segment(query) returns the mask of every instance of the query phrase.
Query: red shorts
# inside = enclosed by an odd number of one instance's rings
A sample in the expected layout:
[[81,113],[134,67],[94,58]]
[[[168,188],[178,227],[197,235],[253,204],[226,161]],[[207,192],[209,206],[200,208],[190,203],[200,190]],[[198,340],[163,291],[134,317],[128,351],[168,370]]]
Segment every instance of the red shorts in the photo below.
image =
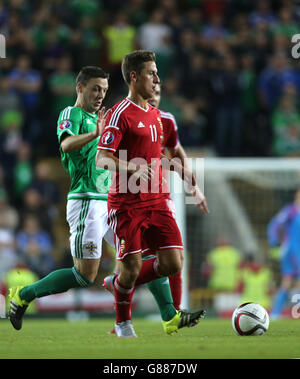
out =
[[127,255],[150,251],[154,252],[167,249],[183,249],[181,235],[174,216],[174,211],[170,208],[168,198],[160,203],[149,208],[135,208],[130,210],[122,211],[110,208],[109,211],[108,223],[112,228],[114,232],[115,238],[116,253],[117,253],[116,259],[121,260]]

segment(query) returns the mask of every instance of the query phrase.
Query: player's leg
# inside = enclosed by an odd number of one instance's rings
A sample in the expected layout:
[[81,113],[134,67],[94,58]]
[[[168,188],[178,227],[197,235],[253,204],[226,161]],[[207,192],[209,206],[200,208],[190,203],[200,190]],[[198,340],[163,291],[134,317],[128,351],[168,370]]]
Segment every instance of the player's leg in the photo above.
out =
[[138,275],[141,265],[141,257],[139,253],[136,254],[126,255],[119,264],[119,273],[114,279],[112,286],[114,291],[115,303],[116,319],[115,330],[118,337],[137,337],[132,325],[131,311],[133,292],[134,294],[134,286],[135,280]]
[[131,302],[134,290],[134,284],[141,267],[141,258],[140,254],[142,250],[141,245],[141,240],[143,224],[145,218],[141,211],[133,213],[133,211],[119,212],[111,208],[109,211],[108,224],[113,228],[116,250],[116,257],[118,262],[118,276],[104,278],[104,287],[114,293],[115,300],[116,322],[115,329],[118,337],[136,337],[131,321]]
[[280,265],[281,273],[282,277],[280,286],[276,293],[274,297],[273,302],[271,313],[271,318],[276,319],[280,317],[282,313],[284,307],[288,298],[289,292],[292,286],[293,282],[293,270],[294,270],[291,258],[291,253],[286,252],[281,259]]
[[[160,278],[147,283],[146,284],[148,288],[152,294],[157,304],[163,321],[168,321],[172,319],[176,314],[176,310],[180,310],[182,288],[181,271],[176,274],[169,276],[169,278],[165,277]],[[146,255],[148,256],[143,256],[143,261],[154,257],[150,255]],[[181,257],[183,257],[182,252],[181,253]]]
[[22,287],[17,287],[10,289],[10,319],[14,327],[18,330],[22,327],[22,318],[29,303],[35,299],[53,294],[62,293],[72,288],[88,287],[92,285],[97,273],[99,266],[101,254],[101,248],[102,236],[98,234],[100,229],[99,220],[95,215],[98,210],[98,203],[91,200],[69,200],[67,206],[67,219],[70,227],[71,239],[70,237],[71,247],[71,251],[74,261],[74,266],[71,268],[66,268],[53,271],[45,277],[33,284]]
[[[180,309],[182,293],[182,278],[181,271],[173,275],[169,276],[169,284],[171,291],[173,300],[173,304],[176,309],[178,310]],[[176,220],[176,211],[174,202],[170,196],[166,201],[167,204],[169,209],[172,214],[173,218]],[[183,252],[181,249],[181,257],[183,263]],[[150,284],[153,283],[152,281]]]
[[281,284],[275,295],[273,300],[273,304],[271,312],[271,317],[272,319],[276,319],[280,317],[284,308],[285,305],[288,298],[289,292],[292,287],[293,280],[291,276],[284,276],[281,281]]

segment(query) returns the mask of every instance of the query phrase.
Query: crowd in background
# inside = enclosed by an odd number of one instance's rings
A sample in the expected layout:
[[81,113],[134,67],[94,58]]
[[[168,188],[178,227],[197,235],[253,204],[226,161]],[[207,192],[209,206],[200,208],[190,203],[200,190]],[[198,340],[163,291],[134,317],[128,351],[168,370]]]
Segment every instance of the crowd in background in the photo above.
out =
[[[52,270],[54,263],[50,253],[53,242],[51,223],[57,210],[59,192],[55,184],[49,178],[46,167],[42,167],[37,163],[41,157],[59,156],[56,134],[56,124],[59,113],[65,107],[73,104],[76,98],[75,79],[80,68],[85,65],[98,65],[110,73],[110,87],[105,104],[107,108],[128,93],[119,69],[123,56],[137,48],[156,52],[158,70],[162,85],[161,109],[174,113],[177,120],[181,142],[184,147],[206,148],[223,157],[260,156],[294,156],[300,154],[300,61],[291,57],[291,37],[300,32],[300,1],[286,0],[52,0],[0,0],[0,33],[6,37],[6,58],[0,60],[0,248],[7,256],[17,260],[21,257],[40,277]],[[37,250],[42,257],[36,260]],[[10,262],[6,257],[2,262]]]

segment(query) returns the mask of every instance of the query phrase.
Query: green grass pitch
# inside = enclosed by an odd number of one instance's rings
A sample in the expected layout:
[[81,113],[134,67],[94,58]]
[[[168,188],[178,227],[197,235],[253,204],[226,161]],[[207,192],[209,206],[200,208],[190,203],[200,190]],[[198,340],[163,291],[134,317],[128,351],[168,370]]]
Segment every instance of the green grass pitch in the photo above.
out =
[[269,329],[264,336],[237,336],[231,328],[231,320],[203,319],[197,327],[183,329],[173,336],[169,336],[164,334],[160,323],[143,319],[134,320],[135,329],[138,335],[138,339],[119,339],[114,335],[107,334],[114,324],[114,319],[94,319],[84,322],[70,322],[62,319],[58,320],[48,319],[24,319],[22,331],[14,331],[8,320],[2,319],[0,323],[0,358],[56,358],[80,358],[111,359],[115,358],[126,359],[166,359],[239,358],[277,358],[300,358],[300,320],[283,320],[271,322]]

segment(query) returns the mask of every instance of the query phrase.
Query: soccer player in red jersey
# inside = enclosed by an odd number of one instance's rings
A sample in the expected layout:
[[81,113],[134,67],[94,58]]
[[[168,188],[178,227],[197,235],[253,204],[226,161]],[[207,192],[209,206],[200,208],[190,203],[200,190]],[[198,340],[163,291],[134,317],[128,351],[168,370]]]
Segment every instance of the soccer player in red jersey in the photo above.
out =
[[[157,109],[148,104],[148,100],[154,96],[156,86],[159,82],[154,53],[145,51],[135,51],[124,58],[122,62],[122,73],[125,81],[129,87],[128,97],[116,104],[107,115],[106,123],[99,142],[96,162],[97,166],[116,172],[110,189],[108,198],[109,222],[115,233],[115,242],[117,254],[117,259],[120,263],[120,272],[112,284],[115,297],[116,322],[115,329],[118,337],[136,337],[131,320],[131,302],[134,286],[151,281],[158,278],[175,274],[182,269],[182,242],[180,232],[163,191],[161,160],[161,140],[163,136],[160,113]],[[169,328],[176,330],[183,326],[195,325],[203,314],[201,310],[196,314],[178,311]],[[147,261],[142,265],[141,253],[146,242],[150,249],[156,252],[156,258]],[[190,184],[194,183],[190,172],[184,170]],[[201,208],[207,209],[204,196],[201,200]]]

